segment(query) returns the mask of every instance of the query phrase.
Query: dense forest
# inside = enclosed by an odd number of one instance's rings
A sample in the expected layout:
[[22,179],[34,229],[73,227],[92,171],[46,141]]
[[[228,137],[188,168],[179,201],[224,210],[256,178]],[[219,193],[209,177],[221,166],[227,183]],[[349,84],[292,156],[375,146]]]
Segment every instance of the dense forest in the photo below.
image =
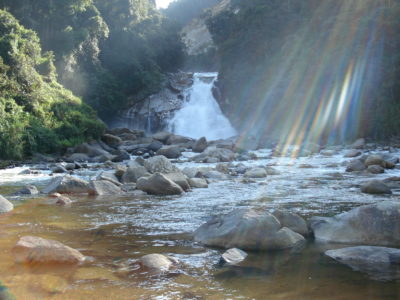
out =
[[[101,134],[102,123],[98,121],[92,110],[72,94],[82,98],[84,102],[96,110],[99,116],[105,121],[119,110],[126,107],[133,102],[159,90],[166,72],[177,70],[183,62],[184,57],[183,46],[179,37],[179,26],[156,11],[154,0],[76,0],[68,1],[0,0],[1,17],[0,60],[1,72],[0,111],[2,115],[0,129],[0,152],[2,158],[20,158],[35,152],[54,152],[87,139]],[[77,105],[71,106],[71,101]]]
[[208,26],[218,47],[221,63],[219,86],[223,96],[220,101],[224,110],[238,127],[255,135],[277,135],[283,139],[304,134],[312,134],[312,127],[324,128],[324,132],[318,132],[322,139],[336,142],[359,135],[385,138],[397,135],[400,127],[400,40],[397,33],[400,29],[400,1],[394,0],[386,1],[364,0],[344,1],[286,0],[232,0],[230,9],[208,19]]

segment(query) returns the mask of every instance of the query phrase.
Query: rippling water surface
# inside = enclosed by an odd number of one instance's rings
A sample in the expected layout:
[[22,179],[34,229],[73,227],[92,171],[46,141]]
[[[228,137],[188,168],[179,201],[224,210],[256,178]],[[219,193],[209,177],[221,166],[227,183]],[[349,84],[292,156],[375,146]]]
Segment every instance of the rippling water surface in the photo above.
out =
[[[70,197],[75,202],[69,207],[59,207],[43,205],[46,198],[21,199],[9,196],[14,191],[27,183],[43,186],[52,178],[46,172],[39,175],[17,175],[23,168],[0,171],[0,193],[8,197],[17,207],[12,213],[0,216],[0,280],[17,299],[336,299],[400,299],[400,283],[395,281],[388,282],[372,280],[368,275],[353,271],[346,266],[335,263],[322,255],[325,250],[344,247],[340,245],[317,244],[311,241],[303,248],[295,251],[286,251],[262,253],[250,253],[245,265],[238,267],[219,267],[218,262],[222,250],[206,248],[193,242],[190,234],[212,215],[226,213],[238,207],[258,207],[267,209],[284,208],[290,209],[307,218],[313,215],[332,215],[360,205],[388,199],[399,200],[400,191],[395,190],[392,196],[373,196],[359,193],[359,185],[366,180],[400,175],[400,169],[389,170],[382,175],[358,175],[345,172],[343,152],[328,158],[320,155],[299,159],[281,158],[263,159],[245,162],[246,165],[271,165],[282,173],[253,183],[243,183],[241,176],[211,183],[208,189],[196,189],[179,197],[130,196],[126,197]],[[91,258],[86,264],[75,268],[55,266],[23,266],[14,264],[10,250],[19,238],[25,235],[34,235],[57,240],[79,250]],[[151,274],[141,273],[128,267],[137,259],[147,253],[162,253],[172,255],[185,263],[182,268],[167,274]],[[87,179],[95,175],[97,171],[85,171],[77,174]],[[186,162],[177,164],[180,168],[205,165]],[[268,150],[257,153],[267,156]]]

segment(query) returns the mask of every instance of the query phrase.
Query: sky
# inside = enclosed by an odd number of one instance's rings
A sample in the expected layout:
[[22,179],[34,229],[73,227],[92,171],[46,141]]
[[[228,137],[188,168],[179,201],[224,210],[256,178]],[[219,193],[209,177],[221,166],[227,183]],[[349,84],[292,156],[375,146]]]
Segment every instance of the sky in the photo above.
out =
[[173,1],[174,0],[156,0],[157,7],[160,8],[166,8],[169,4],[169,3]]

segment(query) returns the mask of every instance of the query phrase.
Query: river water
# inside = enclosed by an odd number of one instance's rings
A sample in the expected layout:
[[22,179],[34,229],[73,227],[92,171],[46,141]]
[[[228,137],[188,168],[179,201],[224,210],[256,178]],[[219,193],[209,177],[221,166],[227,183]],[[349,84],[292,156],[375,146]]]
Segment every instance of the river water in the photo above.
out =
[[[260,159],[243,163],[250,166],[273,166],[282,174],[244,184],[240,176],[212,182],[208,189],[196,189],[181,196],[160,197],[150,196],[102,197],[72,196],[73,205],[64,207],[44,205],[45,197],[21,199],[10,195],[21,186],[33,183],[42,188],[52,178],[46,171],[38,175],[17,175],[23,168],[4,170],[0,171],[0,192],[14,203],[16,208],[12,213],[0,216],[0,280],[17,299],[336,299],[400,299],[400,285],[398,281],[381,281],[373,279],[370,275],[354,271],[323,256],[325,250],[344,247],[346,245],[319,244],[310,240],[304,248],[293,251],[265,252],[250,252],[245,264],[240,267],[220,267],[217,262],[224,250],[206,247],[192,242],[191,233],[212,215],[226,213],[238,207],[256,207],[266,209],[287,208],[307,218],[313,215],[332,215],[360,205],[390,199],[399,200],[400,191],[395,190],[392,196],[373,196],[360,193],[359,184],[372,178],[383,178],[400,175],[400,169],[388,170],[382,175],[365,175],[346,173],[344,163],[350,159],[344,159],[342,150],[331,156],[316,155],[305,158],[269,158],[270,150],[261,150],[256,152]],[[77,249],[90,258],[85,264],[77,267],[15,265],[10,251],[18,239],[26,235],[33,235],[56,240]],[[148,253],[169,254],[184,263],[178,269],[166,274],[143,273],[130,267],[135,260]],[[197,164],[183,160],[176,164],[178,168],[216,166],[212,164]],[[88,179],[100,170],[88,169],[78,172],[78,176]]]

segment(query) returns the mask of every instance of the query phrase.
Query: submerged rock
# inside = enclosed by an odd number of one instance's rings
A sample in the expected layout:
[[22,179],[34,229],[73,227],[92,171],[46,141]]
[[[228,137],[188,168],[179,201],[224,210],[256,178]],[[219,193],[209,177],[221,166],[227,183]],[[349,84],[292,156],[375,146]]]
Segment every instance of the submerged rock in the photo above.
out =
[[314,233],[315,239],[319,241],[368,245],[391,246],[399,246],[400,244],[400,217],[400,202],[390,201],[383,201],[375,204],[362,206],[330,218],[320,217],[313,217],[310,221],[310,226]]
[[231,248],[222,254],[221,259],[222,264],[236,265],[240,263],[246,259],[248,255],[246,252],[237,248]]
[[305,240],[304,237],[281,225],[277,218],[268,212],[261,212],[249,209],[237,209],[224,216],[218,216],[214,217],[209,221],[201,226],[195,231],[194,236],[195,241],[202,243],[206,245],[228,248],[236,247],[241,249],[256,250],[270,250],[292,248]]
[[326,251],[324,254],[339,262],[350,266],[353,270],[367,273],[374,279],[383,280],[400,279],[400,273],[397,268],[400,263],[400,249],[383,247],[365,246],[358,246],[356,247],[351,247]]
[[378,180],[372,180],[362,185],[361,190],[363,193],[374,194],[392,194],[392,192],[390,188],[382,181]]
[[174,265],[175,265],[179,262],[177,260],[169,256],[167,256],[160,254],[148,254],[139,259],[139,261],[138,261],[142,268],[148,269],[152,271],[162,272],[167,271]]
[[12,253],[17,263],[56,263],[75,264],[83,262],[85,258],[79,251],[69,247],[57,241],[44,239],[39,237],[30,236],[26,236],[21,238],[13,248]]
[[378,165],[369,165],[367,169],[368,172],[372,174],[380,174],[385,172],[385,169],[382,167]]
[[42,190],[42,193],[48,194],[55,193],[68,194],[72,194],[89,193],[89,184],[87,181],[67,175],[66,176],[62,176],[54,178],[49,184],[49,185]]
[[16,192],[15,195],[38,195],[39,193],[38,188],[37,190],[36,186],[25,186]]
[[148,177],[144,177],[140,178],[137,182],[137,189],[141,190],[149,194],[158,195],[179,195],[183,193],[183,191],[181,187],[160,173],[156,173]]
[[14,208],[13,204],[2,196],[0,194],[0,214],[6,213],[13,210]]

